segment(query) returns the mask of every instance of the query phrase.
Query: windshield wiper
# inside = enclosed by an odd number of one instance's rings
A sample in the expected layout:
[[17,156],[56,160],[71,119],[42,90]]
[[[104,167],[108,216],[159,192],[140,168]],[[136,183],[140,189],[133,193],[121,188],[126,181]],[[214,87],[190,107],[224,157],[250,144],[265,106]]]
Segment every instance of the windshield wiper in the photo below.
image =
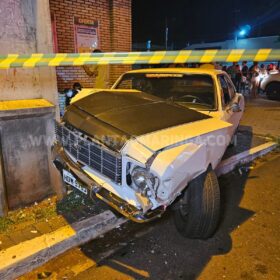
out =
[[196,105],[200,105],[210,108],[214,107],[213,106],[209,104],[205,103],[193,102],[179,101],[174,101],[176,102],[186,104],[184,103]]

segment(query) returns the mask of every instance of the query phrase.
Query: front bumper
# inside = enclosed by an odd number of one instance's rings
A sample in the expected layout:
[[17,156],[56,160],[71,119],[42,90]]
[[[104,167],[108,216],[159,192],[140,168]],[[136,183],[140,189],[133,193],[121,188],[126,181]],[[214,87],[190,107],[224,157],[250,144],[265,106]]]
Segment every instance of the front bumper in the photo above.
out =
[[63,147],[59,143],[55,143],[55,144],[52,148],[52,156],[53,162],[55,166],[60,172],[62,175],[63,168],[69,172],[76,178],[79,183],[88,189],[89,196],[92,198],[94,196],[100,199],[109,205],[123,215],[129,219],[135,222],[140,223],[148,222],[155,219],[159,217],[163,214],[164,210],[163,208],[158,208],[154,210],[151,210],[145,213],[133,206],[114,194],[110,192],[104,188],[89,176],[82,170],[82,165],[78,163],[73,162],[67,155],[64,151]]

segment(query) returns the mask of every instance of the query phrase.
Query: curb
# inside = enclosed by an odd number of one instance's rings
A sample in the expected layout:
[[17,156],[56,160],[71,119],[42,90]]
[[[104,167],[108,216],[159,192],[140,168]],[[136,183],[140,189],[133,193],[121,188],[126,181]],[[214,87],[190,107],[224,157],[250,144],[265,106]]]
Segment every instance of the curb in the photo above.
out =
[[241,164],[249,163],[250,162],[257,158],[265,155],[270,152],[277,147],[277,143],[273,142],[270,142],[266,143],[250,149],[241,153],[235,155],[221,162],[216,169],[216,173],[218,177],[220,176],[228,173],[235,169],[235,167]]
[[102,213],[71,225],[64,226],[55,231],[18,244],[0,252],[0,280],[14,279],[34,269],[55,257],[74,247],[79,246],[117,227],[126,222],[127,220],[123,218],[118,218],[109,210]]

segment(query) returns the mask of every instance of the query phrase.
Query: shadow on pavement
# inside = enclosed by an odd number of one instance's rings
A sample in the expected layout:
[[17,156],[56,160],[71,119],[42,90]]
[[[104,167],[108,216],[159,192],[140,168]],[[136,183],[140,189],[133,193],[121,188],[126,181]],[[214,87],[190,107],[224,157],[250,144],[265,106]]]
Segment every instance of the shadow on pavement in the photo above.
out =
[[[219,228],[216,234],[211,238],[207,240],[192,240],[183,238],[176,230],[173,224],[172,215],[172,210],[168,211],[163,218],[153,223],[140,225],[132,223],[128,223],[124,228],[121,228],[109,233],[102,238],[94,241],[82,247],[82,251],[86,256],[91,258],[98,262],[98,266],[100,270],[93,269],[89,269],[79,274],[75,279],[187,279],[195,279],[204,269],[213,256],[222,254],[226,254],[231,251],[232,245],[231,233],[240,225],[252,216],[254,212],[239,207],[239,205],[244,193],[244,188],[249,175],[244,168],[242,174],[237,170],[219,179],[220,183],[222,203],[221,212],[221,220]],[[102,254],[109,249],[114,250],[114,246],[119,250],[108,259],[102,259]]]

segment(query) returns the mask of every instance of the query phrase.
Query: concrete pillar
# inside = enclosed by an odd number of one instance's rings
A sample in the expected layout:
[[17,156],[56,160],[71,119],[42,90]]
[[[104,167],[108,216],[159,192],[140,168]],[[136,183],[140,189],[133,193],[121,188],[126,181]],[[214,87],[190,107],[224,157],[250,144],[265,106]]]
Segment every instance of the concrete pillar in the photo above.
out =
[[[52,173],[52,165],[50,162],[50,143],[42,143],[39,147],[29,146],[23,147],[17,143],[26,143],[26,137],[38,137],[53,138],[54,132],[53,120],[56,116],[52,113],[45,114],[46,108],[36,108],[36,114],[30,114],[27,116],[24,112],[32,110],[35,108],[25,108],[30,99],[35,100],[40,99],[49,101],[54,106],[57,117],[57,89],[55,68],[47,67],[44,68],[22,69],[18,68],[5,70],[0,70],[0,101],[26,100],[26,102],[19,102],[14,110],[5,110],[0,112],[1,118],[0,134],[2,142],[3,160],[2,169],[5,176],[0,176],[0,188],[5,186],[8,197],[9,204],[16,207],[36,200],[35,192],[40,193],[38,200],[50,193],[50,186],[53,182],[50,173]],[[13,53],[18,54],[49,53],[53,53],[49,0],[0,0],[0,54],[4,55]],[[5,194],[0,189],[0,205]],[[38,168],[28,169],[28,166],[38,166]],[[32,199],[27,199],[29,192]],[[16,190],[17,194],[12,192]],[[21,198],[17,200],[16,196]],[[43,186],[39,186],[43,182]],[[16,186],[11,186],[16,183]],[[44,187],[46,190],[44,194]]]
[[[0,53],[3,55],[11,53],[19,54],[44,53],[53,53],[50,14],[48,0],[0,0]],[[23,69],[15,68],[17,69],[0,70],[0,81],[1,87],[0,96],[0,100],[9,100],[28,99],[43,98],[55,104],[57,103],[57,90],[55,69],[46,67],[44,68]]]

